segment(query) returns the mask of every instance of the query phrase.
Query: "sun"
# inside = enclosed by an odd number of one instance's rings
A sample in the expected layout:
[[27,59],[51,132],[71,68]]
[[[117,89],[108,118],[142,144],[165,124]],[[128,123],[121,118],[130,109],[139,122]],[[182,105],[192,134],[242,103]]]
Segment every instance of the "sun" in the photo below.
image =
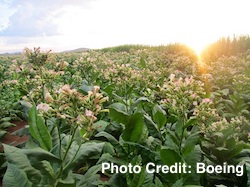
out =
[[195,41],[190,44],[187,45],[191,47],[189,48],[192,48],[199,58],[200,58],[202,52],[205,48],[206,46],[207,45],[203,43],[198,41]]

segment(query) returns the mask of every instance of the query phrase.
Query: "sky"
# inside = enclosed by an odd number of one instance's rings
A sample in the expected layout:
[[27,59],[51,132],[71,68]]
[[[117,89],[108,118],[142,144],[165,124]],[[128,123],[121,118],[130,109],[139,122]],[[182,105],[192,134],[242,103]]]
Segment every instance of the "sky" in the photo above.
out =
[[88,48],[95,49],[127,44],[160,45],[166,45],[170,43],[182,43],[187,45],[199,52],[206,46],[222,37],[246,35],[250,35],[250,28],[249,24],[250,12],[249,10],[250,0],[0,0],[0,53],[21,51],[26,47],[41,47],[43,51],[51,49],[55,52],[79,48]]

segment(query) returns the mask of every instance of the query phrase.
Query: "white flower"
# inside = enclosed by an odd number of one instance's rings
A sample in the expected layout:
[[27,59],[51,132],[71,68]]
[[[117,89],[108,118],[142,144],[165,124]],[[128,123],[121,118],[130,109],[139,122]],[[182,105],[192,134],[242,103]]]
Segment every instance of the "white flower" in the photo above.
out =
[[48,104],[44,103],[39,103],[41,104],[37,105],[36,109],[42,112],[48,112],[50,108],[50,106]]
[[170,74],[169,78],[171,82],[174,80],[175,76],[175,74]]

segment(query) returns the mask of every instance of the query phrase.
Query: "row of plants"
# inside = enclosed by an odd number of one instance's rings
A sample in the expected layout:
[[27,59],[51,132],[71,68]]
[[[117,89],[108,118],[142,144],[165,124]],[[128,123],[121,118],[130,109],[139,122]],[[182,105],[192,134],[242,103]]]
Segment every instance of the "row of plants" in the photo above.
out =
[[[28,131],[22,132],[29,134],[30,138],[22,148],[4,144],[4,151],[1,155],[2,165],[3,186],[136,186],[213,186],[217,185],[226,186],[250,186],[249,113],[249,90],[247,86],[249,77],[249,52],[237,56],[219,59],[215,63],[202,64],[195,59],[179,51],[171,52],[166,50],[147,47],[142,49],[134,49],[118,52],[114,50],[100,51],[91,51],[80,53],[53,54],[49,52],[41,52],[39,47],[33,50],[25,49],[24,55],[17,58],[1,57],[1,110],[0,117],[4,123],[16,119],[28,120]],[[244,173],[241,177],[233,173],[196,173],[196,163],[203,163],[216,166],[226,164],[244,166]],[[157,165],[172,165],[179,163],[188,165],[191,169],[190,173],[146,173],[146,165],[151,162]],[[102,165],[105,161],[120,165],[139,165],[142,169],[140,173],[113,173],[109,171],[102,173]],[[223,64],[223,68],[217,68]]]

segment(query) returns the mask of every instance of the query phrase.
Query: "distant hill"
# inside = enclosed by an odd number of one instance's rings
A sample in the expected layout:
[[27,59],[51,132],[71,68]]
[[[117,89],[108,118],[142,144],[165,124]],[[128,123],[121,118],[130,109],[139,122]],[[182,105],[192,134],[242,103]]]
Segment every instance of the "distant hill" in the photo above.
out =
[[83,52],[91,50],[88,48],[78,48],[76,49],[63,51],[60,53],[64,53],[77,52]]
[[0,53],[0,56],[7,56],[20,55],[22,53],[20,52],[7,52],[5,53]]

